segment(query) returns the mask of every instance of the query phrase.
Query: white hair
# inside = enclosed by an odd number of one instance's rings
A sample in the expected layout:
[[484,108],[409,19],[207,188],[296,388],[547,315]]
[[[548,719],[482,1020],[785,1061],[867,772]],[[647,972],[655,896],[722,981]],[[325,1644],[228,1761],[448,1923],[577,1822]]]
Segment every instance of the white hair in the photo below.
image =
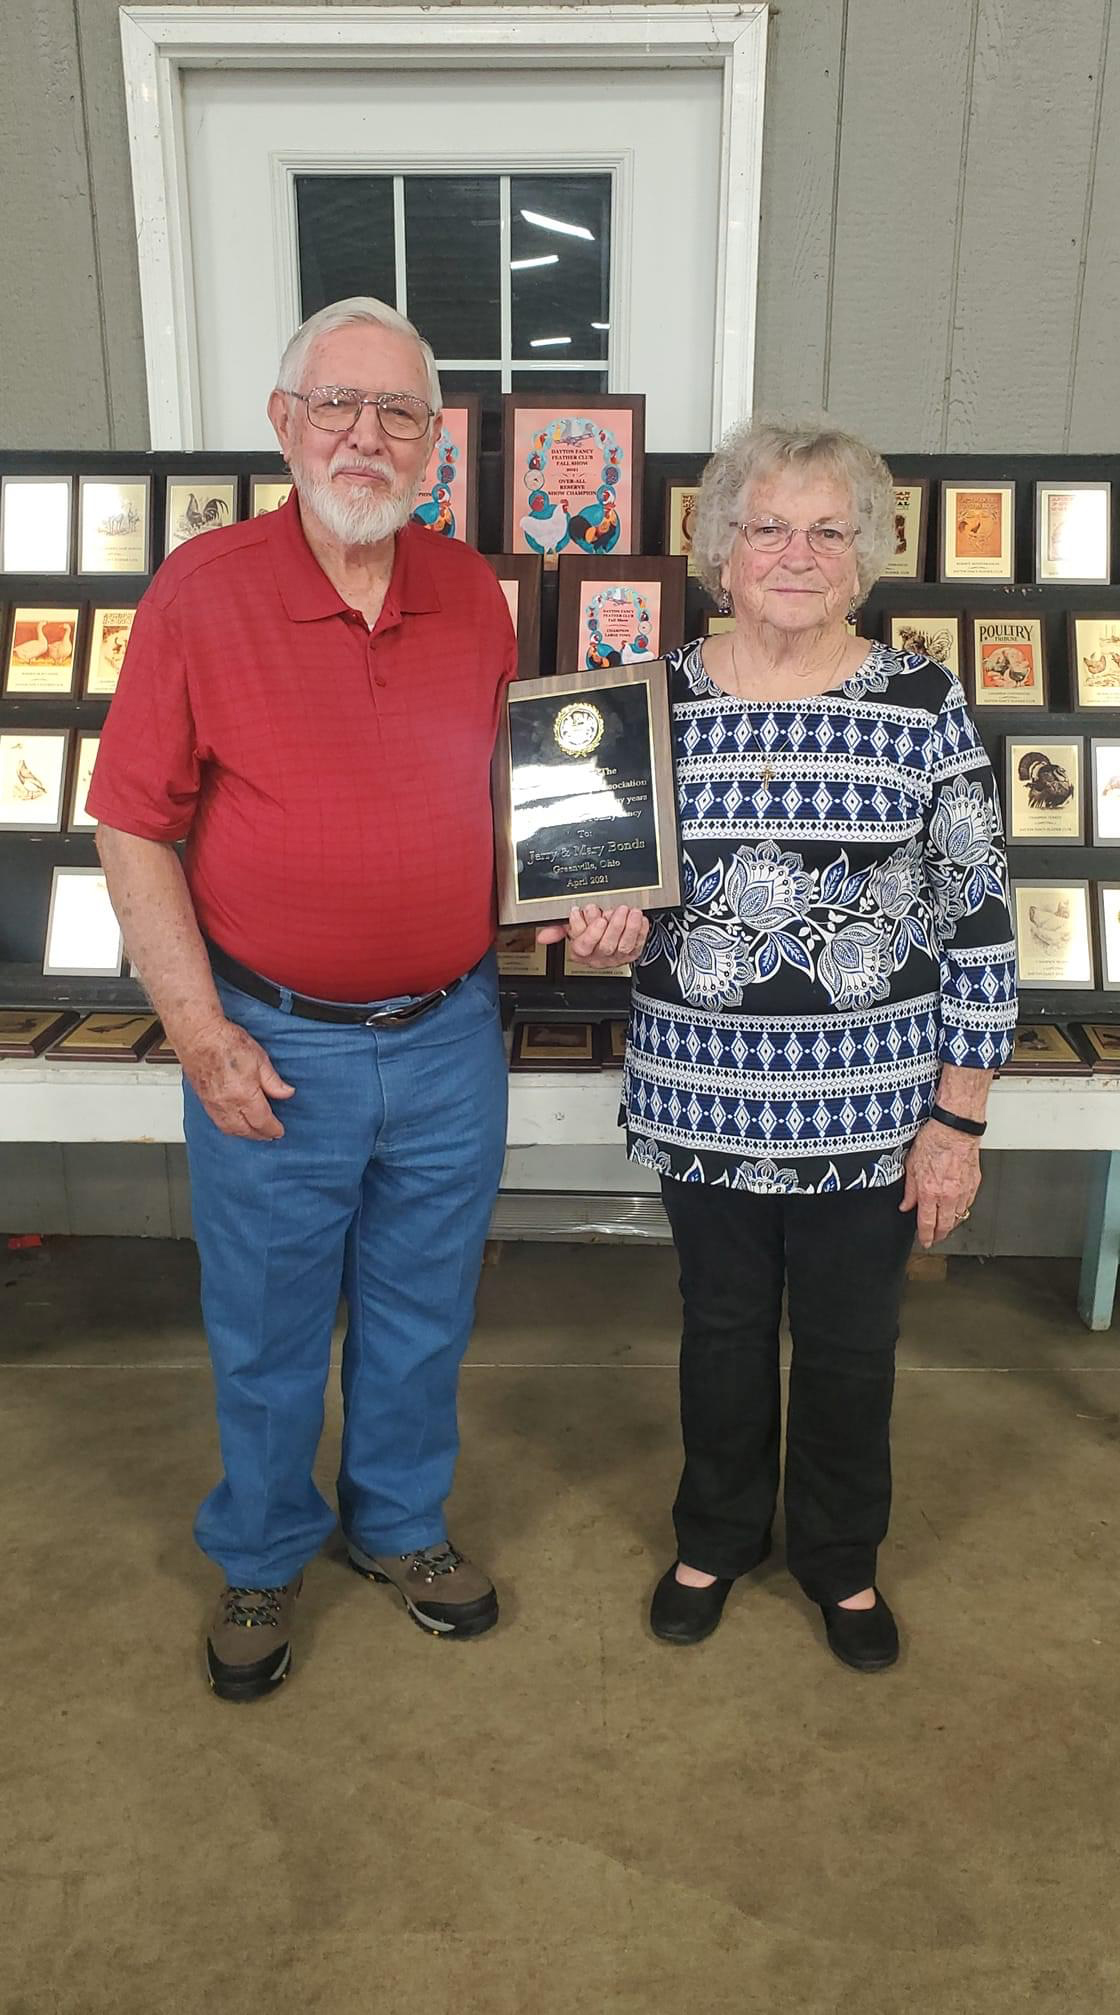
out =
[[434,352],[412,323],[392,307],[373,297],[355,296],[329,304],[306,319],[291,338],[280,359],[275,390],[303,391],[302,378],[310,354],[318,338],[341,328],[362,323],[380,326],[411,337],[420,349],[428,381],[428,400],[434,411],[441,410],[442,396]]
[[894,479],[884,460],[858,436],[842,431],[827,420],[789,424],[756,418],[730,429],[705,468],[698,496],[692,542],[692,560],[704,585],[717,597],[721,591],[720,572],[729,555],[734,535],[732,523],[745,507],[745,492],[761,477],[786,468],[806,473],[824,469],[848,485],[858,529],[855,544],[859,601],[866,598],[894,549]]

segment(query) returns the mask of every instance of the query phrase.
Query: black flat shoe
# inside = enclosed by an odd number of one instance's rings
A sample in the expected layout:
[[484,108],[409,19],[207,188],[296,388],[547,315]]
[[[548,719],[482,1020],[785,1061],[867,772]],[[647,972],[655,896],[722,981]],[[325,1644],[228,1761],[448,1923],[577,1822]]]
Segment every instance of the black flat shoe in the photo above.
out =
[[899,1655],[899,1638],[896,1622],[886,1601],[876,1588],[874,1606],[868,1610],[854,1610],[835,1604],[821,1604],[828,1644],[835,1655],[850,1668],[864,1672],[873,1672],[886,1669],[895,1663]]
[[701,1588],[688,1587],[677,1580],[675,1561],[660,1579],[653,1595],[650,1614],[650,1624],[654,1634],[663,1641],[686,1645],[699,1643],[712,1634],[718,1626],[728,1594],[733,1584],[733,1578],[718,1578],[709,1586]]

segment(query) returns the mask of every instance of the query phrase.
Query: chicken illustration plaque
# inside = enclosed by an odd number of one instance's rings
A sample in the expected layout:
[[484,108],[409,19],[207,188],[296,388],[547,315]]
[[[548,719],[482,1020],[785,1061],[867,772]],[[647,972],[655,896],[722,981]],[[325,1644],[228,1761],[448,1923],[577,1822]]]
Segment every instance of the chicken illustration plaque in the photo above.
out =
[[500,923],[543,922],[566,916],[573,905],[594,902],[609,908],[624,903],[643,908],[669,906],[679,901],[680,869],[666,666],[662,659],[646,666],[622,666],[605,674],[580,673],[517,684],[509,689],[499,731],[493,770]]
[[113,609],[97,607],[93,609],[85,681],[85,694],[90,697],[110,696],[115,693],[136,613],[136,608]]
[[972,617],[973,706],[980,707],[1044,708],[1046,704],[1046,675],[1043,625],[1040,617],[1020,616],[1012,617]]
[[1089,883],[1085,880],[1064,882],[1049,880],[1012,882],[1013,909],[1018,957],[1019,988],[1086,989],[1094,987],[1094,966],[1089,901]]
[[945,481],[941,486],[941,556],[940,577],[943,581],[978,580],[1008,584],[1015,580],[1014,542],[1015,484],[1001,482],[962,484]]
[[165,554],[169,554],[206,531],[228,525],[237,520],[237,481],[218,477],[200,476],[187,481],[168,479],[166,495]]
[[477,395],[470,395],[444,407],[438,432],[412,513],[412,519],[441,536],[473,544],[476,540],[477,513],[479,405]]
[[644,435],[644,398],[640,395],[602,395],[563,407],[533,394],[510,393],[504,400],[505,486],[505,544],[509,551],[540,553],[547,563],[563,552],[603,555],[633,553],[640,545],[640,506]]
[[604,671],[622,665],[656,660],[682,640],[687,562],[683,556],[586,560],[566,553],[560,557],[557,642],[557,669],[560,674],[575,670]]
[[3,681],[4,697],[32,696],[39,698],[69,697],[73,690],[77,634],[80,617],[80,607],[38,607],[18,606],[13,610]]
[[1120,708],[1120,615],[1091,616],[1071,613],[1068,619],[1071,678],[1071,696],[1076,706],[1084,708]]

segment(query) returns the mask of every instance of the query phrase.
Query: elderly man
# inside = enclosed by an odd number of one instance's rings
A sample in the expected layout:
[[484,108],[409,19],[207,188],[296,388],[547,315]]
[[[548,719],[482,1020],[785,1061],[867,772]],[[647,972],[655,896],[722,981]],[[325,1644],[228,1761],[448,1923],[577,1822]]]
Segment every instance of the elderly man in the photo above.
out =
[[489,765],[504,688],[515,672],[515,642],[502,593],[482,558],[408,521],[441,414],[435,358],[410,323],[376,300],[355,297],[313,315],[289,344],[267,409],[295,483],[279,512],[207,534],[171,555],[141,601],[88,803],[99,821],[98,845],[125,941],[183,1065],[186,1135],[224,1474],[197,1514],[196,1539],[226,1577],[206,1639],[209,1683],[226,1700],[263,1697],[290,1671],[292,1614],[303,1570],[333,1529],[336,1517],[312,1481],[339,1292],[349,1308],[341,1371],[345,1418],[337,1501],[351,1563],[363,1575],[394,1586],[421,1627],[444,1636],[475,1637],[498,1619],[493,1584],[449,1543],[443,1514],[457,1452],[456,1389],[504,1147],[506,1079],[496,989]]

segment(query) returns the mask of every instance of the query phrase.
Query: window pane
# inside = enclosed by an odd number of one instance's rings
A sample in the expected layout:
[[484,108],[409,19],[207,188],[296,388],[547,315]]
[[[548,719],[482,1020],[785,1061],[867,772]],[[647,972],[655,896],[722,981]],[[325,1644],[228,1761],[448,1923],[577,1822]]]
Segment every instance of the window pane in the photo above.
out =
[[485,369],[480,367],[457,370],[440,367],[440,382],[445,399],[449,399],[454,393],[475,392],[501,392],[501,375],[500,368]]
[[511,389],[515,391],[550,393],[558,391],[569,392],[588,397],[608,390],[608,374],[606,370],[566,371],[559,367],[549,371],[521,371],[514,369],[511,374]]
[[[608,174],[511,176],[511,259],[548,258],[556,262],[511,272],[513,356],[530,356],[532,339],[570,335],[571,341],[562,348],[565,358],[607,359],[608,331],[592,328],[592,323],[610,323],[609,285],[612,176]],[[578,237],[527,222],[522,212],[526,211],[588,230],[591,238]]]
[[499,204],[498,176],[408,176],[405,181],[405,226],[408,315],[439,355],[498,358],[501,354]]
[[359,294],[370,295],[394,306],[396,297],[392,176],[315,175],[295,177],[302,319],[331,302]]

